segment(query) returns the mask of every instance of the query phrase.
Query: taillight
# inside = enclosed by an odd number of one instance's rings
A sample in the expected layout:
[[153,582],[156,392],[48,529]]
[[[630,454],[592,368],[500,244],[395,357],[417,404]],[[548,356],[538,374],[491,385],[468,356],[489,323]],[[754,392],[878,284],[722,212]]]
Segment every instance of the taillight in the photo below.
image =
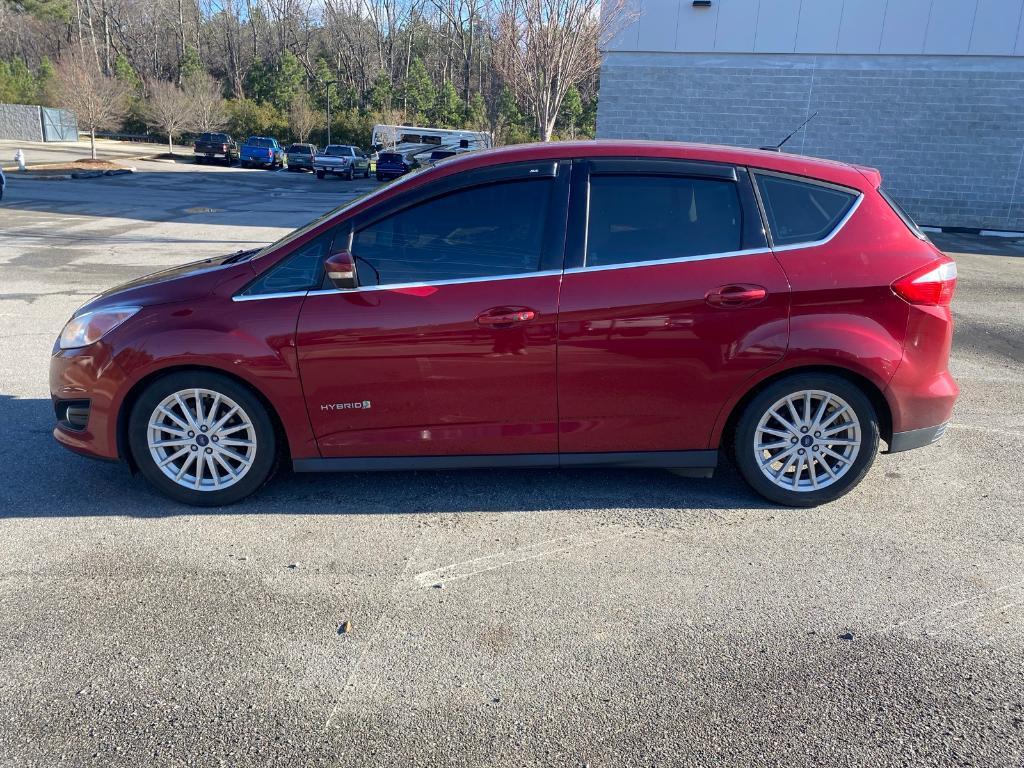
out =
[[902,298],[913,304],[940,306],[949,306],[955,290],[957,279],[957,268],[955,262],[944,256],[939,262],[933,262],[895,281],[891,286],[894,292]]
[[223,144],[222,147],[222,151],[224,151],[226,152],[228,148],[226,144]]

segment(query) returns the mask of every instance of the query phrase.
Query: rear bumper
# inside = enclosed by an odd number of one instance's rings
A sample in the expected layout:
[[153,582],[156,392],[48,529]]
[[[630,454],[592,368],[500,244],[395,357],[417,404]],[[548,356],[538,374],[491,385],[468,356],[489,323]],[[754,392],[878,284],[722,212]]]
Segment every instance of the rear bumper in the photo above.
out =
[[896,453],[927,446],[939,440],[947,429],[949,422],[947,421],[939,425],[922,428],[893,434],[887,453]]

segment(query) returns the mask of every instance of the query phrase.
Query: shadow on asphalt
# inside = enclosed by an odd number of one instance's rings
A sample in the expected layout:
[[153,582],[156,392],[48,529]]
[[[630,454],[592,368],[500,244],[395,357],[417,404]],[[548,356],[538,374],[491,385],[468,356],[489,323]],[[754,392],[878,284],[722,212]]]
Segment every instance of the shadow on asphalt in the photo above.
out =
[[999,256],[1024,257],[1024,238],[989,237],[966,233],[929,233],[929,237],[940,250],[950,254],[962,253]]
[[777,509],[752,492],[724,458],[714,479],[686,479],[662,470],[461,470],[457,471],[301,474],[283,471],[257,494],[233,506],[207,509],[180,505],[156,493],[141,476],[132,476],[125,464],[88,459],[65,450],[51,437],[54,419],[51,401],[0,396],[0,422],[6,426],[0,446],[0,518],[114,516],[149,518],[210,514],[314,514],[339,515],[480,512],[534,512],[589,509],[684,510]]

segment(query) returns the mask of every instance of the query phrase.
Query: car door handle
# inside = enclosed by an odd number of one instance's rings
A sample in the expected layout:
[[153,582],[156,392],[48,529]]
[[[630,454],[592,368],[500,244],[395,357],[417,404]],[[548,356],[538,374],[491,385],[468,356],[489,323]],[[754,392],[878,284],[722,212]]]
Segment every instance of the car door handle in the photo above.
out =
[[729,308],[755,305],[765,300],[767,296],[767,290],[761,286],[749,284],[731,284],[709,291],[706,295],[706,302],[712,306]]
[[535,310],[527,308],[514,308],[502,307],[485,311],[476,317],[477,324],[486,327],[502,327],[532,321],[536,316]]

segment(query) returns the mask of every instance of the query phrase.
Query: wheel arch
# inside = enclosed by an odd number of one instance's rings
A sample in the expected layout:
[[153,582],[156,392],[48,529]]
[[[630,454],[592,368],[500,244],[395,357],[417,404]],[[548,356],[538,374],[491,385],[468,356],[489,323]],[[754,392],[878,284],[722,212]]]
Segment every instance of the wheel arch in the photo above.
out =
[[749,402],[768,386],[791,376],[817,373],[835,375],[845,379],[859,388],[870,400],[879,418],[879,428],[882,439],[889,443],[892,438],[892,411],[882,389],[868,377],[845,367],[823,364],[797,366],[778,371],[754,382],[729,408],[726,416],[718,422],[713,439],[720,449],[731,449],[737,421]]
[[148,373],[133,384],[122,400],[118,410],[116,428],[116,442],[118,454],[127,464],[134,474],[138,469],[129,446],[128,431],[131,412],[142,392],[152,383],[170,375],[184,372],[211,373],[226,377],[249,391],[264,405],[274,427],[278,454],[277,461],[279,465],[290,461],[291,451],[287,433],[277,409],[271,400],[248,380],[229,371],[218,367],[196,364],[183,364],[165,367]]

